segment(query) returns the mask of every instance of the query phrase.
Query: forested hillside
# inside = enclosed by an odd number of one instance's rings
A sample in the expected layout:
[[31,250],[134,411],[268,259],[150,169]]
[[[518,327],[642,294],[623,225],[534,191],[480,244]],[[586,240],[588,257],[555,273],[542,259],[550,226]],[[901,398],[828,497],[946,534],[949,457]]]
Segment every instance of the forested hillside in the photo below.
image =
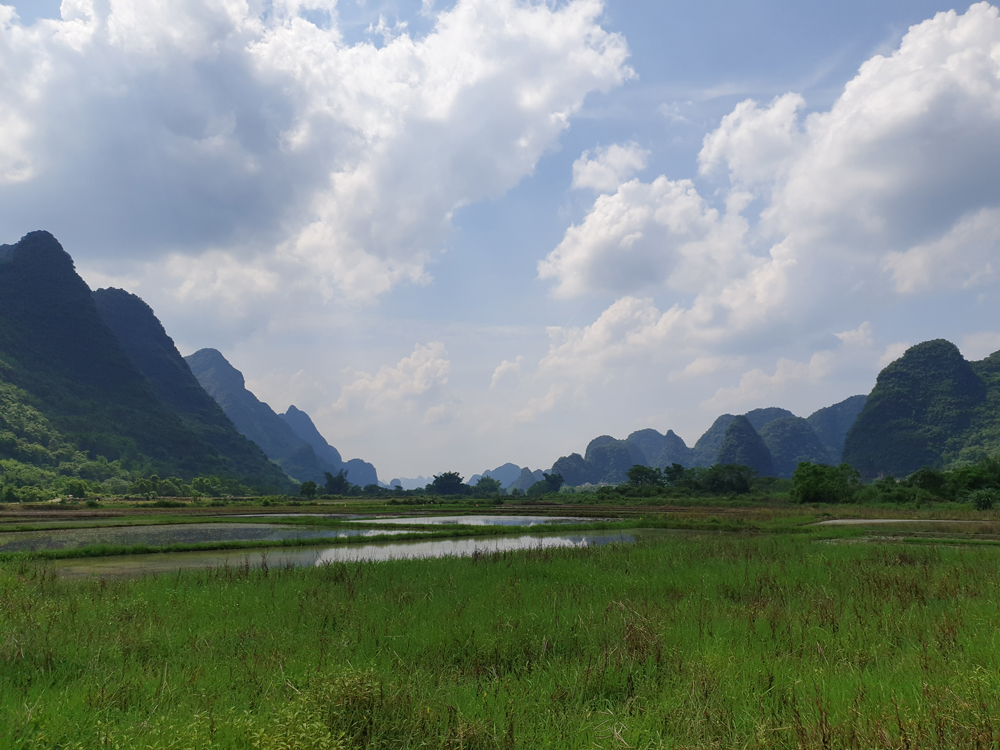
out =
[[905,476],[925,466],[940,468],[969,463],[1000,454],[1000,352],[978,362],[967,362],[953,343],[938,339],[913,346],[879,374],[876,385],[846,438],[843,459],[859,470],[864,477],[873,478],[883,475]]
[[0,482],[5,488],[22,488],[79,479],[101,481],[119,478],[124,482],[144,475],[174,476],[182,480],[213,476],[238,481],[253,481],[269,491],[291,487],[287,479],[262,459],[255,467],[240,465],[218,449],[159,396],[100,315],[90,290],[76,272],[72,260],[51,233],[33,231],[16,244],[0,248],[0,384],[0,457],[3,461]]

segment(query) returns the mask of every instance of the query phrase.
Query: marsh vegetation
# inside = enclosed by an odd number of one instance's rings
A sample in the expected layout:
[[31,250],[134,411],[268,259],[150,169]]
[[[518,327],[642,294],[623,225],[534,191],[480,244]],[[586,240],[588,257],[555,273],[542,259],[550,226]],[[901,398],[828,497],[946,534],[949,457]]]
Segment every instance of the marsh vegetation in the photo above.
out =
[[233,563],[205,570],[123,579],[60,580],[49,563],[23,560],[0,564],[0,745],[7,747],[296,748],[525,747],[986,747],[998,742],[1000,549],[988,546],[919,546],[896,543],[831,544],[809,534],[692,533],[622,545],[477,554],[470,557],[298,567]]

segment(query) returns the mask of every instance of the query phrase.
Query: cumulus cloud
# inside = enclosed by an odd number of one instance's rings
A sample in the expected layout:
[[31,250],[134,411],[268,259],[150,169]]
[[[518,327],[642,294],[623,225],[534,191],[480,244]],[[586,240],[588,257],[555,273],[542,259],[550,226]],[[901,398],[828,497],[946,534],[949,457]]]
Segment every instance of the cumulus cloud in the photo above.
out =
[[[893,54],[870,58],[829,109],[806,115],[804,97],[791,92],[765,104],[743,101],[705,138],[699,157],[701,179],[723,179],[718,191],[703,191],[691,180],[666,178],[622,182],[614,192],[598,196],[586,215],[538,265],[538,277],[550,281],[556,297],[610,294],[620,297],[605,314],[614,315],[621,302],[642,293],[667,301],[674,322],[671,342],[715,348],[731,346],[751,335],[760,341],[778,341],[792,330],[821,334],[831,321],[857,309],[867,316],[895,294],[908,295],[995,283],[1000,233],[1000,93],[1000,19],[997,8],[979,2],[963,14],[948,11],[911,28]],[[844,341],[864,342],[865,330],[840,334]]]
[[592,290],[632,292],[655,286],[666,286],[678,289],[717,286],[726,279],[747,271],[752,262],[741,250],[748,223],[735,213],[721,214],[701,197],[690,180],[672,181],[661,175],[650,184],[635,180],[621,185],[613,195],[600,195],[583,223],[570,228],[561,242],[538,266],[539,278],[556,280],[555,294],[560,297],[573,297]]
[[698,356],[689,362],[680,370],[670,371],[669,380],[673,382],[700,378],[724,370],[735,369],[742,365],[744,358],[732,356]]
[[891,274],[897,291],[903,293],[917,292],[942,287],[966,288],[994,280],[995,276],[994,263],[1000,249],[1000,208],[983,208],[977,212],[964,216],[941,237],[905,250],[888,253],[882,260],[882,268]]
[[514,361],[504,360],[495,369],[492,377],[490,387],[494,388],[505,379],[515,377],[520,373],[521,365],[524,359],[524,355],[518,355]]
[[794,157],[798,155],[805,143],[798,116],[799,110],[804,107],[805,101],[800,94],[787,94],[776,98],[767,108],[760,108],[757,102],[748,100],[737,105],[733,112],[724,117],[718,129],[706,136],[699,157],[699,169],[702,174],[710,174],[724,164],[733,183],[742,187],[752,188],[773,183],[775,177],[790,166]]
[[856,329],[833,334],[843,343],[848,346],[869,347],[874,343],[873,328],[870,322],[866,321]]
[[402,359],[394,366],[382,366],[375,375],[363,372],[354,374],[354,380],[343,388],[340,397],[333,407],[342,411],[353,405],[359,405],[365,409],[373,410],[398,409],[403,404],[427,393],[436,387],[447,384],[451,363],[443,343],[433,342],[426,345],[416,345],[411,355]]
[[[191,295],[207,266],[219,265],[235,289],[243,281],[248,294],[267,293],[260,275],[277,275],[283,289],[305,286],[330,298],[371,299],[402,281],[426,283],[425,265],[439,250],[456,208],[503,194],[532,172],[540,157],[554,146],[589,92],[610,89],[632,76],[625,39],[600,27],[601,1],[578,0],[557,4],[511,0],[461,0],[442,12],[424,4],[434,28],[418,39],[400,22],[381,21],[370,30],[381,42],[345,43],[333,0],[262,2],[121,0],[109,4],[67,0],[60,18],[22,26],[11,8],[0,5],[0,194],[9,214],[37,225],[72,224],[94,249],[149,261],[148,275],[158,278],[167,257],[193,258],[189,272],[178,279],[175,261],[168,276]],[[242,276],[227,269],[235,262],[256,269]]]
[[626,180],[636,173],[645,169],[650,152],[641,148],[635,141],[596,149],[593,154],[588,149],[574,162],[572,187],[578,189],[589,188],[599,192],[614,192]]
[[801,382],[818,383],[829,374],[831,367],[832,353],[828,351],[816,352],[807,362],[794,361],[786,358],[780,358],[777,362],[774,372],[770,374],[758,368],[745,372],[736,386],[720,388],[705,405],[720,410],[743,406],[747,404],[767,403],[779,396],[793,384]]
[[670,335],[678,320],[678,311],[673,309],[661,314],[651,299],[623,297],[606,309],[593,324],[583,327],[550,327],[548,331],[551,341],[549,351],[540,362],[539,370],[544,376],[586,379],[594,377],[603,377],[610,364],[620,365],[627,364],[653,349]]

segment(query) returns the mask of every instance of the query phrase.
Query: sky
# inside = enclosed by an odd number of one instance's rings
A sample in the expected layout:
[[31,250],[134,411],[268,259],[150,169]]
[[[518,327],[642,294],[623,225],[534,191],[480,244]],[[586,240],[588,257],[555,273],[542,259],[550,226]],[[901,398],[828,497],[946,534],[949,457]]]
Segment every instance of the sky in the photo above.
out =
[[117,286],[138,294],[152,306],[183,354],[216,347],[246,376],[248,387],[279,412],[298,405],[345,457],[372,461],[383,481],[455,470],[467,477],[507,462],[544,469],[603,433],[622,438],[639,428],[672,429],[691,445],[719,414],[779,405],[802,416],[873,387],[878,371],[918,341],[946,337],[974,360],[1000,349],[1000,13],[989,3],[955,6],[922,0],[816,2],[725,0],[70,0],[17,0],[0,8],[0,242],[13,242],[35,228],[54,232],[92,288]]

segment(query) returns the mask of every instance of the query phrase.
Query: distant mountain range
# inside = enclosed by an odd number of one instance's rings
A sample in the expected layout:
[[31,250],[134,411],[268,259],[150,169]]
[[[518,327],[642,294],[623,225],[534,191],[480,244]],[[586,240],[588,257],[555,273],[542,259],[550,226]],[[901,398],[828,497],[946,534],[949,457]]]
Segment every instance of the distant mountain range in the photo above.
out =
[[[325,440],[306,413],[292,405],[280,415],[247,390],[243,376],[215,349],[203,349],[184,359],[152,311],[139,297],[119,289],[90,290],[76,272],[72,260],[51,233],[32,232],[13,245],[0,245],[0,485],[22,487],[69,476],[99,482],[121,475],[230,478],[263,492],[295,492],[299,481],[325,482],[325,474],[346,471],[348,480],[362,486],[379,483],[374,466],[360,459],[343,460],[340,452]],[[967,362],[954,344],[937,339],[914,346],[880,373],[871,395],[857,395],[802,418],[776,406],[720,416],[691,448],[671,430],[642,429],[621,440],[604,434],[590,441],[584,453],[561,457],[551,468],[570,485],[622,482],[632,465],[700,467],[720,463],[744,463],[764,475],[789,477],[801,461],[835,464],[845,460],[868,478],[891,474],[901,478],[924,466],[943,468],[1000,455],[1000,351],[979,362]],[[483,475],[497,479],[505,489],[527,490],[543,473],[508,463],[469,478],[472,485]]]
[[[500,482],[502,488],[506,491],[513,489],[524,491],[534,483],[543,479],[543,473],[540,469],[533,471],[526,467],[520,467],[512,463],[507,463],[495,469],[472,475],[465,483],[474,487],[480,479],[484,477],[495,479]],[[433,481],[433,477],[419,476],[415,478],[396,478],[389,483],[389,487],[399,486],[405,490],[422,488]]]
[[[13,245],[0,245],[0,460],[13,461],[0,467],[0,481],[19,485],[58,476],[73,476],[100,481],[126,470],[139,475],[175,476],[189,481],[196,476],[230,478],[263,492],[295,492],[297,487],[269,452],[275,444],[296,443],[312,455],[313,464],[289,464],[296,469],[314,468],[322,481],[322,470],[346,468],[352,482],[376,481],[374,468],[362,462],[343,464],[335,450],[320,437],[306,414],[292,409],[277,422],[291,437],[272,438],[259,431],[252,441],[199,382],[148,305],[137,296],[116,288],[91,291],[76,272],[71,258],[50,233],[32,232]],[[325,452],[320,462],[310,441]]]
[[622,441],[606,435],[595,438],[588,445],[584,456],[574,453],[557,460],[550,471],[562,474],[567,486],[624,482],[629,468],[636,464],[664,469],[676,463],[686,468],[712,465],[718,463],[738,463],[750,466],[764,476],[790,477],[800,461],[829,464],[839,464],[847,435],[868,398],[860,394],[832,406],[821,409],[804,419],[787,410],[775,407],[756,409],[743,415],[724,414],[718,418],[691,448],[670,429],[664,434],[649,428],[634,432]]

